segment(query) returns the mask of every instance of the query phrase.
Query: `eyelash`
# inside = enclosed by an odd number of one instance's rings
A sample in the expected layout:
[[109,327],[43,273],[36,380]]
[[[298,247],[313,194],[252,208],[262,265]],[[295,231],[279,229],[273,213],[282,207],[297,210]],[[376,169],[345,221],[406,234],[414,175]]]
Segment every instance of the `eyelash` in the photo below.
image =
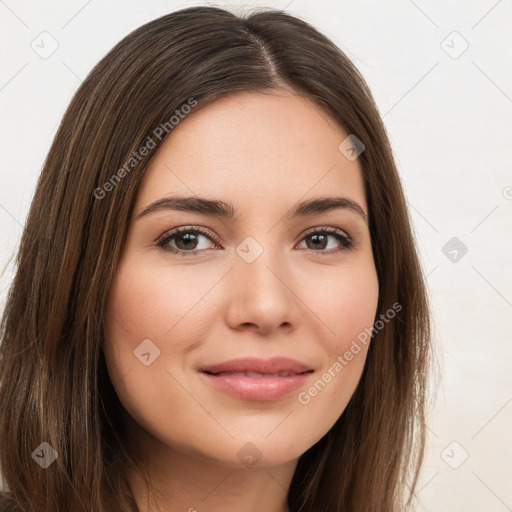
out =
[[[207,250],[194,250],[186,251],[167,246],[170,241],[179,234],[184,232],[189,233],[200,234],[217,244],[216,239],[206,230],[199,227],[192,228],[190,227],[182,227],[162,236],[154,245],[167,252],[184,256],[190,254],[194,255]],[[333,236],[340,242],[342,247],[339,249],[326,251],[322,250],[317,251],[308,249],[315,254],[322,255],[330,255],[341,252],[347,252],[355,247],[355,242],[347,235],[342,231],[336,228],[330,227],[322,227],[320,228],[313,228],[305,232],[300,242],[309,236],[317,234],[325,234]]]

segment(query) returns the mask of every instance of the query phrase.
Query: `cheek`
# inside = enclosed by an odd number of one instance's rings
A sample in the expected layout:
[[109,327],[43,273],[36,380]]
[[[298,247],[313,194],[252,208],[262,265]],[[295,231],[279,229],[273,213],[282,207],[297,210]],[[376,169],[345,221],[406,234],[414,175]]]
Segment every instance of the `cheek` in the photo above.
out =
[[[173,271],[165,268],[137,265],[136,260],[124,262],[120,265],[111,289],[107,308],[110,328],[106,339],[131,353],[144,339],[158,340],[158,344],[165,340],[172,340],[172,350],[176,352],[188,349],[188,340],[194,339],[193,333],[194,325],[187,321],[191,309],[202,310],[200,301],[207,293],[214,281],[211,277],[204,278],[198,273]],[[180,335],[185,328],[188,335]],[[169,347],[161,347],[167,351]],[[204,311],[205,316],[209,312]]]
[[[371,264],[350,268],[340,269],[330,275],[328,279],[318,280],[316,288],[318,292],[313,296],[309,293],[310,299],[314,305],[312,309],[316,311],[325,324],[328,335],[325,339],[326,348],[332,359],[348,350],[355,339],[368,328],[373,326],[377,309],[379,290],[377,275],[372,260]],[[322,284],[321,288],[317,285]]]
[[[155,390],[168,390],[179,395],[179,386],[168,373],[169,369],[181,371],[188,354],[206,335],[209,327],[218,313],[207,295],[220,276],[213,276],[210,268],[192,270],[174,269],[160,265],[144,265],[135,257],[122,259],[111,286],[107,304],[106,327],[104,349],[109,376],[123,404],[133,412],[140,407],[134,404],[139,403],[141,410],[150,406],[150,402],[156,399]],[[165,409],[164,404],[159,402],[158,407],[152,403],[151,410]]]
[[371,329],[374,322],[377,309],[378,297],[378,287],[372,283],[368,283],[368,286],[354,286],[351,290],[347,287],[342,297],[338,297],[337,306],[337,310],[332,312],[332,317],[333,329],[337,334],[337,340],[330,349],[336,350],[338,355],[349,349],[353,341],[357,339],[367,329]]
[[174,373],[186,354],[195,346],[200,326],[190,320],[193,314],[203,315],[203,320],[208,321],[204,316],[209,314],[200,303],[193,307],[212,285],[211,279],[205,283],[201,277],[190,272],[172,272],[166,268],[143,266],[135,259],[128,258],[121,262],[111,287],[107,303],[107,316],[104,349],[108,373],[120,401],[135,421],[148,431],[153,431],[156,425],[168,425],[172,429],[181,430],[176,410],[190,410],[190,399],[170,372]]
[[344,410],[357,386],[363,370],[376,314],[379,294],[378,278],[372,261],[371,265],[348,269],[340,269],[328,279],[317,281],[317,284],[323,283],[321,292],[313,295],[309,293],[311,309],[317,313],[324,325],[322,343],[326,358],[316,380],[298,398],[299,402],[311,410],[311,418],[321,418],[326,432]]

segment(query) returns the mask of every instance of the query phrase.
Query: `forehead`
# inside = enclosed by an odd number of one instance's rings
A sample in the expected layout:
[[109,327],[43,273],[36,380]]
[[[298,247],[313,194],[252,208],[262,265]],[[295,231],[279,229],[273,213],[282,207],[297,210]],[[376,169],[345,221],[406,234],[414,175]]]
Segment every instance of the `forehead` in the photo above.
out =
[[240,205],[267,205],[276,201],[287,203],[312,195],[344,195],[356,200],[366,209],[364,186],[359,160],[348,160],[338,147],[348,135],[321,107],[308,98],[279,91],[268,93],[244,92],[228,96],[203,107],[198,107],[179,122],[158,149],[141,183],[137,202],[140,207],[168,194],[179,194],[222,197]]

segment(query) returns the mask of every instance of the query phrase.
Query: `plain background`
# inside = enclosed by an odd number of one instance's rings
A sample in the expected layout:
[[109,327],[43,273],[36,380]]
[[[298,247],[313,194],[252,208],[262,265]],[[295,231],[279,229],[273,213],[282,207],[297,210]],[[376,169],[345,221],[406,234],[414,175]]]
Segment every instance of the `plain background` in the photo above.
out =
[[[512,267],[512,46],[510,42],[512,3],[508,0],[454,2],[417,0],[383,1],[340,1],[270,0],[263,3],[220,2],[210,5],[243,7],[265,6],[283,9],[311,23],[344,50],[364,75],[375,97],[390,137],[409,203],[415,233],[432,300],[439,378],[433,384],[437,392],[430,419],[427,457],[418,491],[421,512],[512,512],[512,446],[510,440],[512,421]],[[1,125],[0,226],[0,266],[8,265],[0,283],[2,308],[14,265],[8,262],[19,241],[39,173],[62,116],[78,86],[95,64],[122,38],[142,23],[179,9],[204,2],[83,0],[66,1],[0,0],[0,47],[1,63],[0,96]],[[33,48],[50,49],[59,44],[52,56],[42,55]]]

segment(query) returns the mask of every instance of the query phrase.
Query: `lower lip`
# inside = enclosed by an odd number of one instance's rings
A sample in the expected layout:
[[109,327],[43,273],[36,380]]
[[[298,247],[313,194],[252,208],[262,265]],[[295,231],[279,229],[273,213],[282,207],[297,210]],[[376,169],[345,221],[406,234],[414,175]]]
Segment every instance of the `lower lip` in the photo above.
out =
[[215,387],[233,396],[239,397],[245,400],[262,401],[269,401],[276,400],[294,391],[303,385],[312,372],[309,372],[286,377],[250,377],[238,375],[214,375],[203,372],[200,372],[206,377],[207,381]]

